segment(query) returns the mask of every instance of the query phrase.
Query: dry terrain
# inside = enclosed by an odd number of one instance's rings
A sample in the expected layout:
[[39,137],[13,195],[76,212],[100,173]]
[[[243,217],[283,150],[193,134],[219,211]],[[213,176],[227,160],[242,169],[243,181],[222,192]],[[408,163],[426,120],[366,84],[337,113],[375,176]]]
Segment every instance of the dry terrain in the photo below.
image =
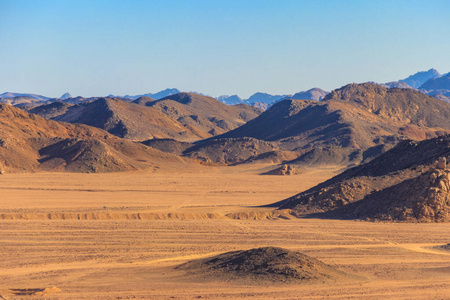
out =
[[[275,211],[271,208],[257,206],[273,203],[307,189],[337,174],[338,169],[299,169],[295,176],[257,175],[270,170],[261,165],[228,167],[200,167],[193,171],[160,171],[156,172],[140,171],[119,173],[91,174],[62,173],[8,174],[0,175],[0,299],[29,299],[39,297],[50,299],[127,299],[134,298],[169,299],[215,298],[236,299],[246,298],[263,299],[448,299],[450,292],[450,252],[435,246],[449,244],[450,223],[392,223],[293,218],[288,211]],[[293,284],[228,281],[218,279],[209,280],[186,276],[183,270],[176,267],[191,260],[219,255],[224,252],[243,250],[267,246],[274,246],[300,252],[361,279],[333,283]]]

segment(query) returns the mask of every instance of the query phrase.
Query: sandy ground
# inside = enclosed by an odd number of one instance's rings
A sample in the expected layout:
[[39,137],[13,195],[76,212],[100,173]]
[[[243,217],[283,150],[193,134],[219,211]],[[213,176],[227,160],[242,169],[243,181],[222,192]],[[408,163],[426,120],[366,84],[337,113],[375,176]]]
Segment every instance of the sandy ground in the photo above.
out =
[[[257,171],[247,167],[211,168],[204,167],[195,172],[151,173],[141,172],[105,174],[7,174],[0,176],[0,299],[22,299],[35,298],[60,299],[129,299],[133,298],[162,299],[222,298],[229,299],[253,298],[258,299],[450,299],[450,252],[431,250],[432,246],[450,243],[450,224],[398,224],[311,219],[295,219],[258,206],[278,201],[308,188],[334,175],[337,170],[329,169],[304,170],[302,174],[294,176],[260,176]],[[247,249],[261,246],[278,246],[300,251],[347,272],[363,277],[365,280],[324,285],[247,285],[228,282],[194,281],[173,267],[192,259],[209,256],[227,251]]]

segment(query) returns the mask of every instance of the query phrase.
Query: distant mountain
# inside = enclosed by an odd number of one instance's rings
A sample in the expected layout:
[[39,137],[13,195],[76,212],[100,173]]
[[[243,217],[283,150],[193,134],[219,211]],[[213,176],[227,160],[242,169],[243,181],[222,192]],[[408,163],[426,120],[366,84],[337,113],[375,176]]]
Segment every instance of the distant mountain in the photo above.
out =
[[254,107],[242,104],[230,106],[226,105],[214,98],[192,93],[181,93],[172,95],[147,104],[157,109],[171,118],[178,121],[191,131],[196,133],[203,138],[211,137],[228,131],[238,127],[244,124],[248,121],[258,116],[262,111]]
[[5,98],[5,99],[9,98],[22,97],[26,97],[42,101],[50,99],[51,98],[40,95],[35,94],[19,93],[14,93],[6,92],[2,94],[0,94],[0,98]]
[[404,82],[410,86],[417,89],[423,84],[430,79],[440,77],[441,75],[438,71],[434,69],[429,69],[431,70],[418,72],[404,79],[398,81],[400,82]]
[[[170,118],[165,114],[154,108],[117,99],[111,98],[100,98],[100,99],[79,104],[74,106],[66,107],[62,110],[60,115],[53,115],[52,120],[61,121],[72,123],[79,123],[103,129],[114,135],[123,138],[134,140],[144,140],[154,138],[173,138],[179,140],[187,140],[191,141],[200,139],[200,137],[186,128],[179,122]],[[50,104],[46,106],[36,108],[29,112],[37,113],[44,117],[50,108],[56,104]]]
[[38,100],[34,98],[27,96],[15,96],[17,97],[4,98],[0,98],[0,103],[7,104],[14,106],[23,107],[35,106],[44,104],[49,100]]
[[73,123],[80,123],[100,128],[119,137],[134,140],[161,139],[175,139],[181,141],[194,141],[214,136],[235,128],[260,114],[261,110],[242,104],[231,106],[226,105],[213,98],[187,93],[181,93],[158,100],[154,100],[146,96],[141,97],[133,103],[113,98],[101,98],[89,101],[84,101],[76,105],[70,105],[66,103],[57,102],[34,108],[29,111],[55,120]]
[[64,100],[67,99],[72,98],[71,94],[69,93],[65,93],[59,98]]
[[346,165],[371,159],[392,147],[405,138],[421,140],[450,132],[450,104],[444,102],[410,89],[387,89],[375,84],[351,84],[330,93],[322,101],[300,100],[284,100],[277,103],[253,120],[238,128],[217,137],[218,138],[237,138],[248,137],[273,142],[282,150],[297,151],[300,155],[292,163],[313,165],[318,164],[325,164]]
[[149,93],[140,95],[136,95],[132,96],[133,95],[118,96],[110,95],[107,97],[115,97],[126,98],[130,99],[135,100],[143,96],[147,96],[152,98],[156,100],[172,95],[173,95],[181,92],[178,89],[174,88],[169,88],[167,89],[166,89],[156,93]]
[[437,78],[434,78],[430,79],[421,85],[420,88],[422,90],[429,91],[434,90],[432,91],[441,90],[446,90],[450,91],[450,72],[445,75]]
[[51,119],[64,114],[69,110],[69,108],[73,106],[74,105],[66,103],[58,101],[57,101],[49,104],[45,104],[40,106],[34,107],[33,108],[28,110],[29,113],[36,114],[47,119]]
[[319,88],[312,88],[312,89],[305,91],[299,92],[290,97],[287,98],[291,99],[295,99],[314,100],[319,101],[323,99],[329,92],[327,92]]
[[243,99],[242,99],[237,95],[230,95],[232,96],[227,95],[223,95],[216,98],[216,99],[225,104],[230,105],[238,104],[243,103]]
[[273,95],[266,93],[257,92],[244,101],[244,103],[249,104],[259,102],[268,104],[272,104],[272,103],[277,101],[289,95]]
[[388,88],[411,88],[409,89],[413,88],[406,83],[407,82],[401,82],[396,81],[392,82],[389,82],[381,85]]

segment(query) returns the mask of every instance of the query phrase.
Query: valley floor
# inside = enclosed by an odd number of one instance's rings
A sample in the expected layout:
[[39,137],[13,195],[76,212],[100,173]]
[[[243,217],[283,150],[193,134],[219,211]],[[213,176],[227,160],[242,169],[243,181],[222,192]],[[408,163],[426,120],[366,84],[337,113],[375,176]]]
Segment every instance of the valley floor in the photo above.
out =
[[[386,299],[448,299],[450,292],[450,252],[434,250],[429,247],[449,243],[450,224],[412,224],[310,219],[294,219],[287,213],[273,213],[273,209],[256,206],[272,203],[293,195],[335,175],[338,169],[304,170],[302,174],[293,176],[268,176],[256,175],[261,171],[246,167],[233,167],[221,168],[205,167],[191,172],[153,173],[142,172],[99,174],[5,174],[0,177],[0,299],[23,299],[41,296],[50,299],[119,299],[140,298],[163,299],[219,298],[232,299],[250,298],[261,299]],[[213,255],[227,251],[248,249],[262,246],[277,246],[299,251],[365,279],[358,281],[323,285],[241,285],[229,282],[196,282],[173,267],[189,260]]]

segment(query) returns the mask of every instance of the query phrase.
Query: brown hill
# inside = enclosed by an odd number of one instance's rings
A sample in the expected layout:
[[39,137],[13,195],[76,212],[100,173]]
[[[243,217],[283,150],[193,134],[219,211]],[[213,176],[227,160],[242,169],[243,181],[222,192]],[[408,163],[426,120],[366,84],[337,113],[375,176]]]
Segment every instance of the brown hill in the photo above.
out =
[[274,105],[258,117],[238,128],[222,135],[217,138],[232,138],[251,137],[276,143],[281,149],[301,152],[300,157],[291,163],[304,164],[334,164],[345,165],[351,163],[358,163],[363,160],[367,161],[395,145],[400,141],[406,139],[421,140],[430,138],[450,132],[450,104],[444,102],[410,89],[387,89],[375,84],[367,83],[363,84],[351,84],[330,93],[320,102],[304,100],[284,100]]
[[171,118],[179,122],[192,132],[203,138],[209,138],[236,128],[242,125],[261,114],[262,110],[257,108],[242,104],[231,106],[226,105],[213,98],[193,93],[178,93],[147,104],[157,109]]
[[[95,101],[79,104],[71,107],[63,114],[53,117],[53,120],[74,123],[80,123],[103,129],[116,136],[133,140],[144,140],[152,138],[173,138],[181,140],[195,140],[200,138],[196,134],[191,132],[178,122],[173,120],[157,110],[153,108],[140,105],[112,98],[101,98]],[[37,108],[32,111],[40,113]]]
[[76,125],[48,120],[36,115],[27,113],[18,108],[7,105],[0,104],[0,168],[2,172],[53,170],[79,172],[104,172],[119,171],[161,167],[169,163],[179,163],[183,160],[173,155],[163,153],[141,144],[118,138],[100,129],[82,125]]
[[353,278],[347,274],[321,262],[321,261],[298,252],[276,247],[264,247],[241,251],[234,251],[225,253],[209,258],[192,261],[176,267],[176,269],[186,271],[187,277],[212,281],[215,280],[234,281],[244,284],[252,283],[273,284],[281,283],[300,284],[333,282]]
[[450,222],[450,197],[449,172],[445,166],[444,159],[450,157],[450,134],[440,137],[419,142],[405,141],[366,164],[350,169],[335,177],[308,190],[274,205],[284,208],[291,208],[299,215],[312,215],[330,218],[390,220],[400,221],[441,222]]
[[155,101],[156,100],[152,98],[147,96],[143,96],[133,101],[132,102],[136,104],[147,106],[150,106],[151,103]]
[[26,110],[30,113],[37,114],[47,119],[51,119],[57,117],[66,113],[69,109],[69,108],[73,106],[74,105],[58,101],[43,105],[39,106],[30,108],[32,109]]

